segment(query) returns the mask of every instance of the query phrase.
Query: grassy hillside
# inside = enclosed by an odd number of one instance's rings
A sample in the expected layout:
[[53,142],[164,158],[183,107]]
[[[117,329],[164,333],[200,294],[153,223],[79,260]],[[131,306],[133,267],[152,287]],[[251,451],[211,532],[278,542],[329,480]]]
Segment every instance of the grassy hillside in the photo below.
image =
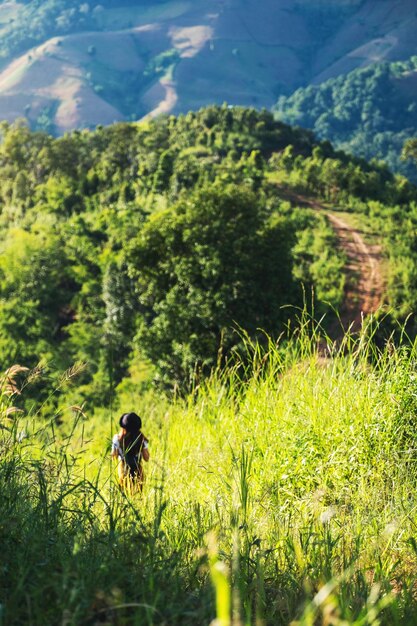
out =
[[[29,414],[12,413],[21,371],[13,368],[2,381],[0,487],[3,566],[0,573],[0,596],[4,626],[64,622],[68,625],[89,624],[209,625],[217,615],[217,624],[342,625],[408,626],[415,621],[416,514],[415,427],[415,346],[407,345],[378,354],[372,346],[372,329],[369,325],[360,339],[347,341],[326,361],[317,352],[318,333],[305,318],[299,331],[286,342],[271,342],[265,349],[247,345],[252,360],[243,382],[238,368],[216,373],[189,396],[169,403],[158,394],[120,393],[117,406],[95,414],[60,404],[56,412],[42,419],[36,403]],[[109,455],[110,437],[117,428],[117,413],[133,406],[142,416],[151,451],[143,495],[123,496],[117,489]],[[63,384],[74,375],[63,376]],[[23,393],[31,395],[30,384]]]
[[289,97],[281,96],[274,110],[278,119],[313,130],[319,138],[330,140],[335,146],[367,159],[375,158],[385,161],[390,168],[416,179],[415,168],[401,160],[402,147],[407,139],[417,134],[417,112],[415,104],[417,84],[417,57],[412,57],[409,61],[386,64],[379,64],[331,79],[321,84],[300,89]]
[[200,0],[136,0],[95,4],[74,2],[70,0],[31,1],[0,3],[0,117],[11,121],[20,116],[28,117],[33,128],[45,128],[58,134],[73,128],[92,127],[118,120],[138,119],[148,114],[185,112],[208,104],[228,102],[235,105],[272,107],[279,95],[292,93],[296,88],[323,81],[382,60],[394,61],[407,59],[416,52],[414,33],[416,22],[413,0],[384,0],[376,4],[370,0],[359,0],[352,2],[301,2],[297,0],[213,0],[206,2]]
[[[214,106],[180,116],[74,132],[57,139],[19,124],[0,126],[0,360],[10,368],[0,375],[0,528],[2,539],[0,578],[0,617],[5,626],[30,624],[201,625],[251,625],[393,626],[413,624],[416,615],[415,390],[417,276],[416,271],[417,189],[404,178],[392,175],[386,167],[356,159],[315,140],[312,133],[287,126],[265,111]],[[366,322],[361,334],[333,341],[324,328],[333,330],[344,295],[344,261],[325,209],[340,210],[378,238],[386,256],[388,312]],[[108,448],[122,412],[134,409],[141,415],[152,453],[143,494],[122,494],[117,487]],[[326,316],[320,325],[311,320],[311,312]]]

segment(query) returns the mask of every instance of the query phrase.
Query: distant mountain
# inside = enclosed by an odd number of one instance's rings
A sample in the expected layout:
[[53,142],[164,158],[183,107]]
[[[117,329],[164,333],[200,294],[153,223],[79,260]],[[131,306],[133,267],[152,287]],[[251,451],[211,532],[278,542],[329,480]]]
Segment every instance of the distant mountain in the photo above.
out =
[[274,109],[277,118],[290,124],[312,129],[319,138],[328,139],[337,147],[369,160],[375,158],[386,161],[392,170],[400,172],[417,181],[415,165],[401,161],[401,153],[405,140],[412,136],[417,136],[417,56],[413,56],[408,62],[379,63],[327,81],[321,84],[298,89],[291,97],[281,96]]
[[116,120],[130,120],[161,112],[178,112],[196,109],[205,104],[221,102],[271,108],[280,95],[289,95],[297,88],[319,83],[382,60],[395,61],[409,59],[417,50],[415,36],[417,21],[416,0],[245,0],[103,0],[99,3],[79,0],[0,1],[0,117],[10,120],[26,115],[33,127],[46,129],[59,134],[69,129],[109,123]]

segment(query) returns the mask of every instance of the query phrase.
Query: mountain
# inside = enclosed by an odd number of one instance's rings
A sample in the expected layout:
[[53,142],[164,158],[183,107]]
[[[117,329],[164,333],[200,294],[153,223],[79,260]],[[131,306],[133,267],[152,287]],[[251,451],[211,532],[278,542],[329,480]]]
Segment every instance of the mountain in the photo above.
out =
[[375,158],[386,161],[392,170],[402,173],[417,181],[414,165],[401,159],[402,148],[409,137],[417,136],[417,57],[413,56],[408,62],[380,63],[328,80],[321,84],[299,89],[289,97],[281,96],[274,108],[277,118],[288,123],[312,129],[319,138],[330,140],[335,146],[369,160]]
[[417,18],[414,0],[340,0],[336,3],[330,0],[173,0],[161,2],[154,0],[104,0],[99,4],[69,0],[33,0],[18,2],[12,1],[0,2],[0,117],[9,120],[25,115],[34,127],[60,134],[69,129],[109,123],[116,120],[132,120],[162,112],[175,113],[198,108],[208,103],[228,103],[270,108],[280,95],[289,95],[299,87],[316,84],[382,60],[395,61],[408,59],[416,52],[415,33]]

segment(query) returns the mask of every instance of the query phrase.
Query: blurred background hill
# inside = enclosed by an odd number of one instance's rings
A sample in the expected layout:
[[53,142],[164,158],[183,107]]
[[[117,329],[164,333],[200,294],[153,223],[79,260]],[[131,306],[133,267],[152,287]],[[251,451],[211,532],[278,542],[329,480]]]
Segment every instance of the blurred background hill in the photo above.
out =
[[270,108],[275,106],[280,119],[312,128],[323,138],[365,157],[384,159],[397,171],[404,167],[399,160],[399,145],[416,132],[415,96],[417,91],[416,40],[417,12],[414,0],[343,0],[336,3],[328,0],[129,0],[93,2],[76,2],[72,0],[31,0],[24,2],[0,2],[0,117],[10,121],[23,116],[29,120],[32,128],[46,130],[58,135],[75,128],[91,127],[123,120],[137,120],[149,115],[184,112],[214,103]]

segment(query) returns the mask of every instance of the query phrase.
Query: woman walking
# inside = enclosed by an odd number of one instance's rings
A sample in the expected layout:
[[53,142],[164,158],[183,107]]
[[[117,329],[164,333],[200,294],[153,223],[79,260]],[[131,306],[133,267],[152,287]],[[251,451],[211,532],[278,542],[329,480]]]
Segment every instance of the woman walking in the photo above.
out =
[[118,460],[118,474],[120,487],[125,491],[129,491],[133,492],[137,489],[142,490],[144,478],[142,464],[142,459],[147,462],[150,457],[148,447],[148,441],[141,431],[142,425],[141,418],[134,412],[122,414],[119,423],[121,429],[119,433],[115,434],[112,440],[112,457]]

